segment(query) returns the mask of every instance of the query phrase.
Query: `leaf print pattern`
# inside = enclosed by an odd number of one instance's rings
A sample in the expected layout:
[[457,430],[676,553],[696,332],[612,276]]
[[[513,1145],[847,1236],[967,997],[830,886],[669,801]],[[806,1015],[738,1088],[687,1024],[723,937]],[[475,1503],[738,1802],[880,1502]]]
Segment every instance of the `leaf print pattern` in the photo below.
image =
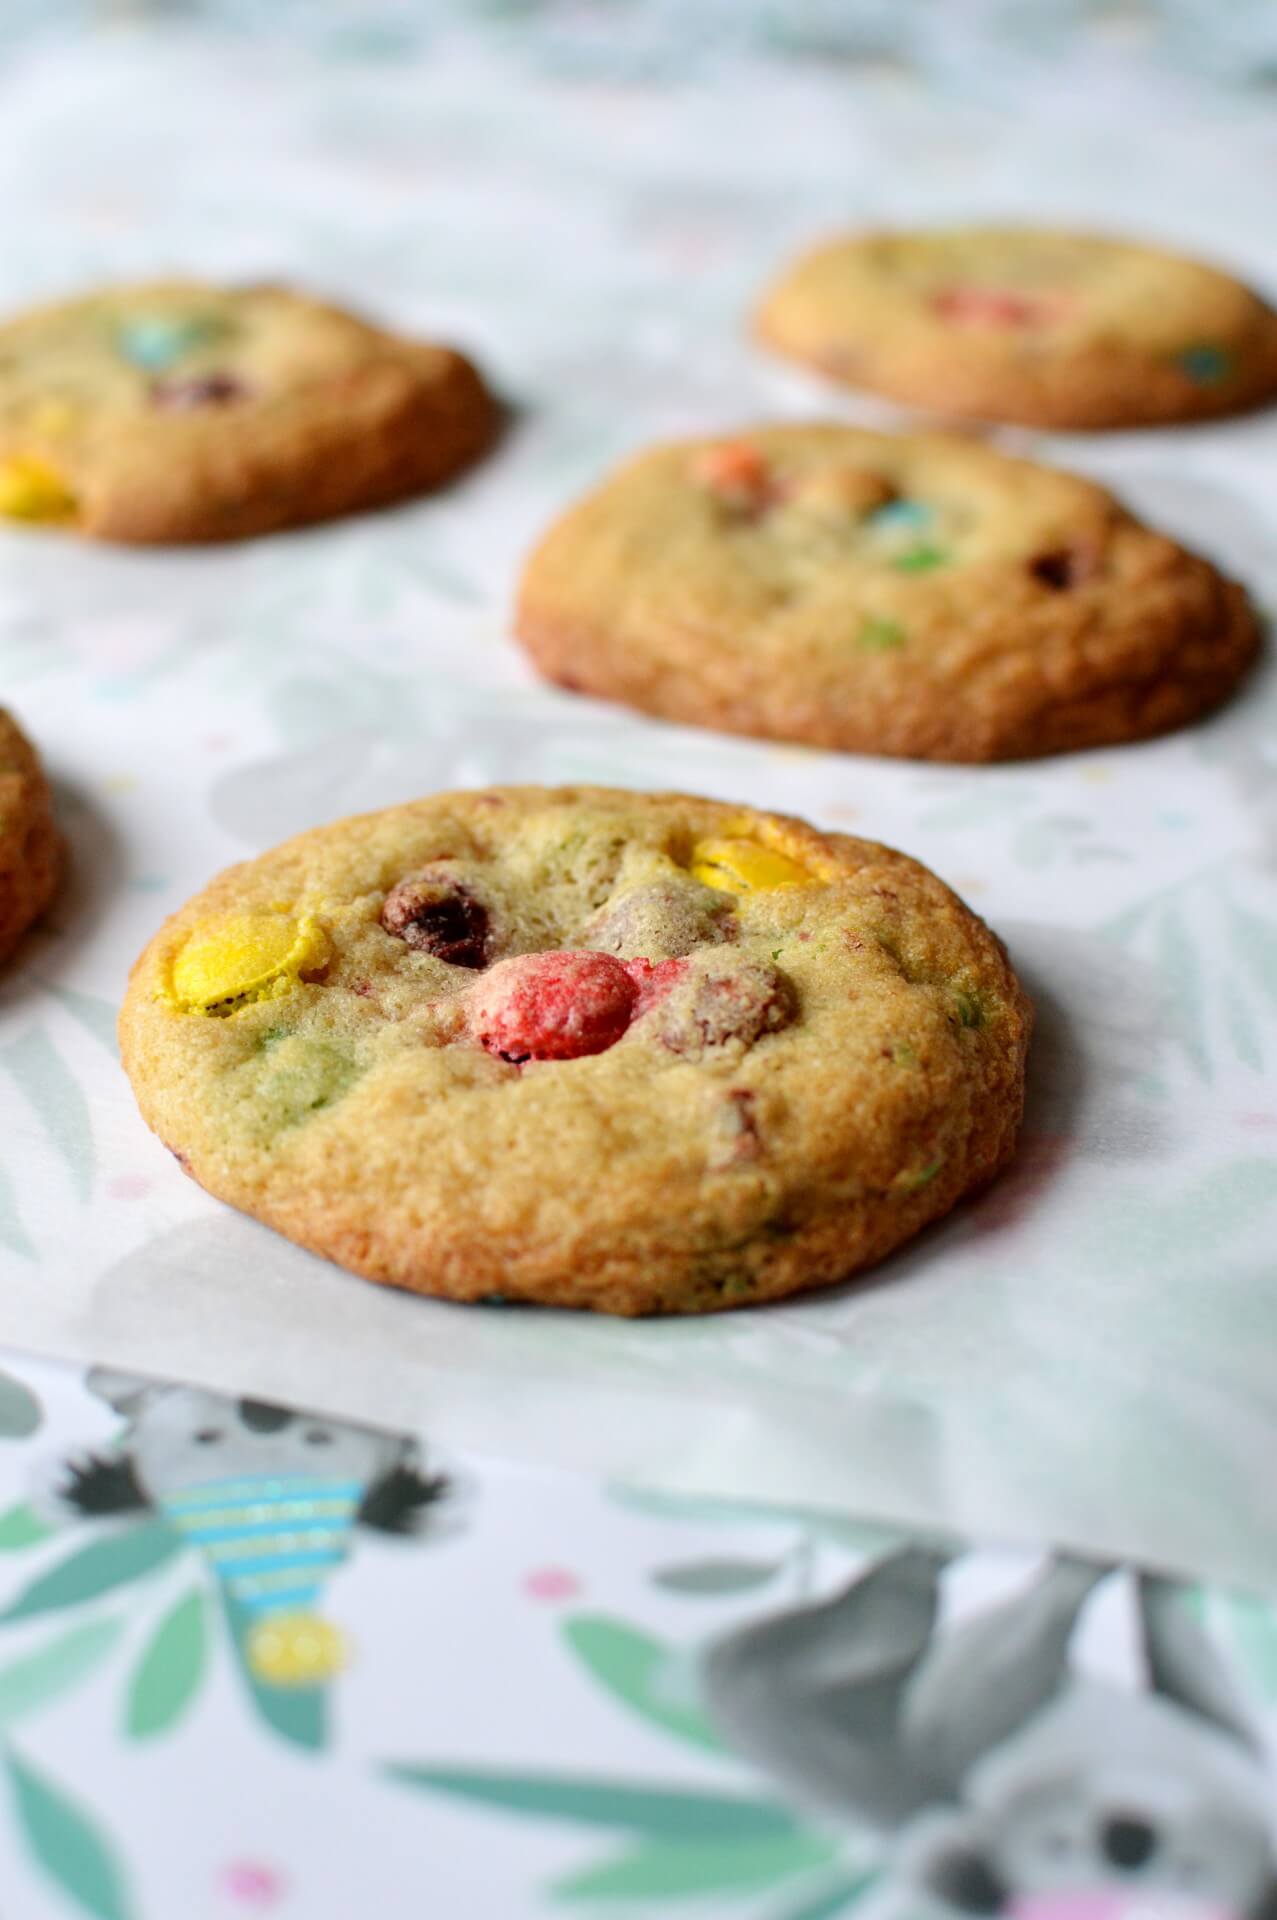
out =
[[18,1210],[14,1183],[0,1162],[0,1246],[5,1246],[26,1260],[35,1261],[37,1257],[36,1248],[24,1229]]
[[52,1530],[33,1510],[29,1503],[22,1501],[0,1514],[0,1553],[18,1550],[52,1538]]
[[15,1375],[0,1368],[0,1438],[21,1439],[29,1436],[39,1428],[43,1415],[39,1400],[29,1387]]
[[1216,1629],[1231,1652],[1238,1668],[1265,1703],[1277,1702],[1277,1605],[1270,1597],[1223,1593],[1210,1594],[1205,1609],[1210,1625]]
[[92,1191],[95,1158],[92,1126],[87,1102],[77,1078],[70,1072],[46,1029],[35,1026],[0,1050],[0,1067],[8,1071],[37,1114],[51,1142],[66,1165],[81,1201],[87,1201]]
[[408,1786],[461,1797],[503,1812],[625,1832],[640,1842],[628,1852],[560,1878],[549,1890],[561,1902],[655,1900],[705,1894],[763,1890],[830,1864],[839,1855],[838,1843],[803,1826],[799,1816],[780,1804],[748,1797],[550,1775],[512,1774],[399,1763],[386,1768],[390,1777]]
[[0,1623],[18,1621],[92,1600],[158,1570],[183,1548],[181,1538],[164,1523],[150,1523],[112,1534],[82,1547],[35,1580],[0,1614]]
[[168,1731],[190,1707],[199,1691],[208,1658],[208,1642],[205,1599],[198,1589],[191,1589],[181,1596],[154,1631],[135,1670],[129,1688],[125,1723],[130,1738],[143,1739]]
[[796,1816],[777,1804],[744,1796],[632,1786],[623,1782],[398,1764],[386,1767],[389,1775],[407,1785],[456,1795],[481,1804],[536,1818],[555,1818],[589,1826],[626,1831],[653,1840],[691,1844],[727,1843],[749,1836],[769,1840],[792,1837],[799,1831]]
[[1102,931],[1127,949],[1155,960],[1162,977],[1175,1033],[1198,1082],[1209,1085],[1217,1078],[1217,1063],[1235,1061],[1255,1075],[1265,1074],[1277,1058],[1273,1014],[1277,1007],[1277,895],[1266,913],[1258,908],[1264,897],[1226,869],[1206,872],[1183,887],[1158,894],[1110,919]]
[[721,1741],[699,1711],[671,1697],[670,1678],[675,1665],[675,1651],[628,1623],[599,1616],[579,1616],[569,1620],[562,1631],[570,1647],[604,1688],[647,1720],[698,1746],[721,1751]]
[[[126,961],[183,891],[178,855],[201,869],[338,812],[486,777],[559,778],[582,772],[751,796],[915,850],[988,916],[1106,940],[1116,962],[1134,958],[1158,1050],[1087,1063],[1094,1086],[1121,1091],[1077,1150],[1073,1126],[1092,1112],[1072,1081],[1024,1163],[1036,1183],[1018,1221],[988,1230],[964,1271],[968,1222],[880,1288],[787,1310],[793,1405],[837,1393],[883,1415],[914,1393],[934,1411],[940,1473],[901,1471],[900,1495],[939,1524],[955,1513],[1084,1531],[1088,1498],[1116,1536],[1153,1547],[1143,1517],[1175,1507],[1158,1545],[1264,1577],[1271,1504],[1261,1440],[1275,1407],[1262,1364],[1274,1327],[1262,1280],[1273,1223],[1265,1187],[1277,1045],[1277,761],[1272,752],[1277,680],[1270,667],[1218,721],[1149,747],[1010,769],[932,770],[781,752],[668,728],[531,686],[505,635],[504,594],[519,552],[557,505],[626,448],[699,419],[727,421],[766,371],[738,342],[741,289],[760,279],[776,249],[775,210],[798,177],[745,142],[715,180],[694,177],[713,100],[685,79],[714,58],[710,25],[643,5],[602,36],[596,24],[503,3],[491,9],[503,47],[455,143],[445,136],[462,99],[442,45],[412,73],[325,61],[318,94],[279,68],[267,112],[227,143],[213,83],[155,112],[197,154],[214,135],[224,191],[204,198],[199,239],[211,259],[245,259],[241,208],[278,153],[279,204],[255,206],[249,250],[383,291],[390,311],[431,315],[501,353],[500,375],[523,409],[508,447],[471,488],[348,527],[211,554],[112,556],[7,534],[0,679],[69,778],[86,782],[67,907],[0,991],[0,1055],[38,1025],[91,1112],[87,1182],[19,1082],[0,1065],[0,1268],[76,1317],[131,1226],[107,1173],[153,1174],[163,1207],[205,1206],[131,1119],[112,1054],[112,1005]],[[154,167],[151,142],[110,138],[157,90],[127,46],[60,50],[14,124],[13,190],[32,196],[33,217],[10,222],[9,292],[97,270],[132,208],[156,257],[187,258],[191,232],[177,169]],[[798,1511],[735,1521],[690,1507],[650,1513],[652,1548],[629,1597],[577,1558],[593,1614],[622,1615],[677,1660],[723,1612],[769,1605],[773,1588],[713,1568],[777,1562],[777,1596],[789,1589],[799,1535],[815,1540],[818,1584],[839,1543]],[[1226,562],[1271,606],[1277,585],[1261,421],[1211,434],[1215,502],[1167,491],[1198,467],[1200,434],[1106,452],[1101,470],[1131,468],[1132,497]],[[214,1687],[228,1690],[227,1718],[283,1767],[319,1770],[322,1700],[254,1695],[208,1593],[205,1669],[186,1707],[120,1764],[158,1767],[199,1737]],[[0,1666],[118,1609],[131,1631],[84,1679],[119,1737],[150,1640],[198,1576],[189,1553],[87,1601],[0,1630]],[[714,1751],[643,1714],[557,1645],[549,1655],[623,1739],[667,1739],[674,1773],[728,1789]],[[771,1386],[743,1322],[730,1332],[743,1364],[720,1362],[721,1328],[633,1331],[653,1351],[680,1343],[709,1395]],[[5,1600],[76,1548],[16,1507],[25,1480],[0,1498]],[[759,46],[852,38],[828,3],[787,10],[752,2],[730,33]],[[855,1875],[839,1860],[753,1899],[765,1920],[827,1920]],[[1257,137],[1241,124],[1206,156],[1244,246]],[[45,165],[73,101],[100,169],[78,197]],[[884,145],[900,203],[928,204],[937,140]],[[1033,184],[1032,155],[1012,125],[980,149],[987,186]],[[180,1310],[152,1279],[115,1333],[162,1334],[180,1348]],[[1106,1028],[1080,951],[1059,1054]],[[527,174],[508,216],[484,175],[512,138],[527,141]],[[861,86],[852,62],[821,80],[816,62],[788,64],[785,85],[844,102]],[[891,1330],[897,1300],[926,1300],[929,1335],[920,1365]],[[190,742],[175,760],[171,822],[146,771],[148,742]],[[350,203],[305,171],[327,129],[336,128]],[[56,1755],[51,1737],[30,1758],[92,1812],[97,1790]],[[510,317],[509,285],[528,284],[551,247],[569,272]],[[809,169],[841,140],[833,111],[811,115]],[[513,1768],[530,1754],[477,1742],[448,1758]],[[132,896],[120,867],[171,874],[167,898]],[[644,1835],[594,1830],[601,1861],[648,1848]],[[593,1375],[599,1349],[564,1327],[569,1367]],[[436,207],[423,243],[410,191],[428,173]],[[1189,1341],[1175,1342],[1176,1308],[1191,1318],[1201,1363],[1183,1391]],[[289,1272],[283,1259],[262,1288],[263,1338]],[[1123,1463],[1104,1488],[1080,1479],[1083,1454]],[[90,1252],[78,1281],[65,1263],[66,1218],[81,1243]],[[798,1509],[807,1490],[798,1470],[767,1484]],[[86,785],[128,771],[142,783],[129,797]],[[307,39],[333,38],[319,13],[292,9]],[[553,72],[554,116],[541,115],[536,70]],[[1045,1370],[1038,1413],[1024,1361],[1036,1354]],[[878,9],[904,48],[908,8]],[[630,1907],[673,1915],[673,1896],[638,1897]],[[519,1366],[529,1385],[546,1350],[530,1342]],[[966,1379],[943,1375],[945,1353],[971,1357]],[[267,21],[264,0],[239,0],[237,19]],[[1161,829],[1154,791],[1188,823]],[[36,1450],[22,1439],[0,1444],[0,1463]],[[38,1731],[79,1709],[74,1689]],[[1167,1307],[1165,1266],[1187,1277]],[[866,195],[882,183],[866,142]],[[1164,137],[1132,126],[1130,151]],[[495,1846],[515,1820],[492,1809]],[[626,242],[619,286],[610,231]],[[1082,1406],[1092,1446],[1076,1446]]]
[[684,1898],[700,1894],[746,1893],[767,1889],[810,1869],[826,1865],[837,1855],[834,1843],[812,1834],[796,1834],[770,1840],[739,1840],[726,1844],[647,1847],[563,1880],[553,1889],[564,1902],[654,1900]]
[[121,1639],[125,1623],[119,1617],[95,1619],[70,1629],[35,1650],[12,1661],[0,1669],[0,1728],[4,1728],[74,1688],[107,1658]]
[[86,1810],[10,1748],[4,1759],[19,1825],[35,1858],[81,1913],[95,1920],[133,1920],[134,1912],[121,1867],[106,1838]]
[[777,1573],[777,1563],[732,1559],[704,1560],[658,1568],[650,1575],[653,1583],[675,1593],[713,1595],[734,1594],[754,1591],[768,1584]]
[[870,1891],[879,1876],[876,1867],[839,1877],[813,1897],[803,1899],[799,1905],[787,1908],[776,1916],[776,1920],[835,1920],[851,1911],[865,1894]]
[[76,1020],[114,1056],[117,1052],[116,1031],[118,1007],[103,997],[58,984],[49,986],[48,991]]

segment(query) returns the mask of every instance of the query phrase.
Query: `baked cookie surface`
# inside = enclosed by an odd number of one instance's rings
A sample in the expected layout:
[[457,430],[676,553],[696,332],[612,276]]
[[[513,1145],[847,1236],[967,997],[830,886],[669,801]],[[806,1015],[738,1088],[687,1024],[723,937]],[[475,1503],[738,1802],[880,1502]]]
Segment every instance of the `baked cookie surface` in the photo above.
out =
[[34,749],[8,712],[0,707],[0,963],[7,959],[28,927],[43,914],[51,902],[62,867],[62,840],[53,818],[50,788]]
[[301,525],[408,497],[445,481],[480,452],[494,432],[494,405],[469,360],[447,348],[400,339],[332,307],[271,285],[227,290],[191,282],[173,281],[116,289],[32,311],[0,326],[0,518],[59,525],[102,539],[142,543],[216,541]]
[[1253,407],[1277,396],[1277,314],[1264,300],[1228,275],[1192,259],[1113,238],[1048,230],[976,227],[858,234],[827,243],[795,262],[765,293],[755,318],[762,341],[847,383],[938,412],[1065,429],[1116,428],[1208,418]]
[[1139,739],[1186,723],[1228,695],[1255,653],[1259,633],[1244,594],[1209,564],[1137,522],[1109,493],[1082,478],[1009,458],[964,438],[884,435],[841,426],[758,427],[732,439],[664,444],[638,455],[555,523],[527,562],[516,617],[518,637],[550,679],[678,721],[852,751],[958,761],[1010,759]]
[[695,798],[589,789],[508,788],[437,796],[312,831],[222,875],[167,922],[135,966],[120,1022],[123,1058],[145,1120],[204,1187],[303,1244],[376,1281],[460,1300],[527,1300],[625,1314],[715,1311],[829,1284],[880,1258],[995,1174],[1011,1153],[1020,1116],[1030,1009],[997,939],[931,872],[893,850],[748,809]]

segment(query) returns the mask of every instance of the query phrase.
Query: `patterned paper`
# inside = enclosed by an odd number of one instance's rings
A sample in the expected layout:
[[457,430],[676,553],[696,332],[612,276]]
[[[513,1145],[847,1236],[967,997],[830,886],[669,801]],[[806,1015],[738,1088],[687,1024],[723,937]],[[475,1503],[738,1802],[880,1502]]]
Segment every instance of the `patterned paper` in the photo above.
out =
[[[347,1920],[357,1912],[408,1920],[426,1910],[476,1920],[711,1914],[746,1920],[956,1920],[972,1911],[1047,1920],[1258,1920],[1277,1880],[1267,1764],[1277,1725],[1277,1613],[1269,1600],[1058,1554],[1001,1552],[801,1510],[702,1502],[443,1453],[432,1443],[121,1372],[89,1374],[5,1355],[0,1495],[0,1903],[23,1920]],[[316,1573],[306,1598],[310,1644],[341,1651],[331,1665],[262,1667],[219,1548],[227,1531],[192,1532],[181,1516],[241,1488],[298,1487],[297,1458],[308,1451],[362,1490],[340,1553]],[[255,1537],[279,1545],[306,1522],[264,1502]]]
[[[650,73],[536,64],[465,37],[420,58],[356,65],[192,34],[152,40],[128,33],[13,57],[2,78],[0,297],[10,305],[109,277],[172,269],[295,279],[473,349],[512,404],[505,442],[465,483],[433,500],[326,529],[214,551],[124,553],[23,529],[0,533],[0,690],[48,753],[73,847],[72,877],[53,917],[0,984],[0,1330],[14,1343],[411,1426],[426,1412],[440,1443],[694,1491],[772,1500],[1082,1548],[1260,1585],[1277,1575],[1273,1247],[1277,1210],[1277,769],[1271,665],[1219,719],[1163,743],[974,771],[877,762],[682,732],[536,686],[508,639],[508,606],[520,558],[549,516],[623,452],[654,435],[783,414],[891,418],[779,367],[747,344],[742,317],[756,287],[787,250],[846,219],[996,212],[1094,220],[1205,248],[1277,288],[1272,106],[1248,96],[1222,117],[1152,71],[1117,113],[1103,90],[1028,83],[1016,115],[832,64],[730,60]],[[1040,1010],[1024,1148],[1007,1178],[864,1285],[764,1312],[641,1326],[495,1307],[463,1310],[395,1297],[344,1277],[203,1197],[141,1126],[114,1056],[112,1025],[129,963],[162,918],[221,866],[316,822],[448,785],[503,779],[616,781],[744,796],[900,844],[932,864],[1006,935]],[[1109,477],[1143,509],[1243,573],[1263,604],[1277,598],[1277,430],[1270,415],[1180,433],[1007,440]]]

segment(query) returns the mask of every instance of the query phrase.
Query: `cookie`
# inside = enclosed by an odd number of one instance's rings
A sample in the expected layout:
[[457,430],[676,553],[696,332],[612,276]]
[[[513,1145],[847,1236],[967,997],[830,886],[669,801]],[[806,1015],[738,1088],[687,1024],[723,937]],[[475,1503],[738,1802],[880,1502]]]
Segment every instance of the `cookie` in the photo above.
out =
[[799,260],[766,292],[755,319],[763,342],[846,383],[942,413],[1065,429],[1117,428],[1205,419],[1254,407],[1277,397],[1277,314],[1264,300],[1225,273],[1178,255],[1112,238],[1047,230],[978,227],[860,234],[832,241]]
[[7,711],[0,707],[0,963],[9,958],[26,929],[44,913],[52,899],[62,866],[62,841],[53,820],[50,788],[33,748]]
[[902,853],[747,808],[678,795],[524,787],[442,795],[314,830],[220,876],[165,924],[134,968],[120,1023],[123,1058],[145,1120],[207,1190],[373,1281],[460,1300],[534,1301],[626,1315],[715,1311],[831,1284],[882,1257],[994,1175],[1010,1155],[1020,1117],[1030,1010],[999,942],[942,882]]
[[736,438],[662,445],[638,456],[552,526],[525,568],[517,610],[517,634],[550,679],[681,722],[853,751],[955,761],[1005,760],[1139,739],[1191,721],[1230,692],[1257,649],[1257,625],[1243,593],[1208,564],[1137,522],[1114,498],[1090,481],[1006,457],[968,438],[887,436],[837,425],[758,428]]
[[399,339],[344,312],[271,285],[229,290],[175,280],[118,289],[30,312],[0,327],[0,517],[66,527],[103,540],[143,543],[218,541],[297,526],[401,499],[441,484],[476,456],[492,436],[496,410],[472,364],[451,349]]

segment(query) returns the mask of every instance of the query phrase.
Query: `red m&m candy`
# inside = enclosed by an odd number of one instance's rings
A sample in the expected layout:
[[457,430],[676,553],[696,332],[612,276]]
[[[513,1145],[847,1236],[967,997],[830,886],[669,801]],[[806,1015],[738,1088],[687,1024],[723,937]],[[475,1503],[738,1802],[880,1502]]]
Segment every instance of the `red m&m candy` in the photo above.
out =
[[623,1036],[633,1016],[639,993],[624,964],[610,955],[592,951],[550,951],[510,957],[495,964],[475,984],[468,996],[468,1027],[486,1049],[511,1061],[568,1059],[603,1052]]

